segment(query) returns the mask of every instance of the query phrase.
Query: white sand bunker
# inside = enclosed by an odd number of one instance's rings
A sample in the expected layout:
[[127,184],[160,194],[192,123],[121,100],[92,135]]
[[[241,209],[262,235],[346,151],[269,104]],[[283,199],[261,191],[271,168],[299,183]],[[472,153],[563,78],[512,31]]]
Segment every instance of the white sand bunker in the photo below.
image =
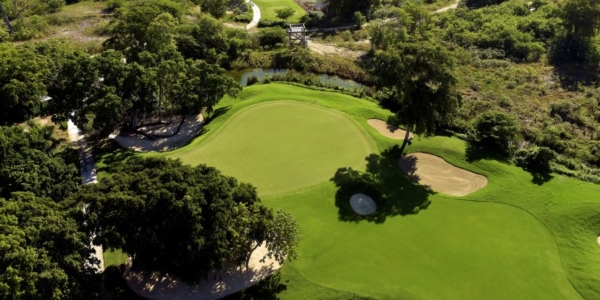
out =
[[[398,128],[389,126],[385,121],[377,119],[370,119],[366,122],[383,135],[389,138],[403,140],[406,134],[406,131]],[[409,132],[409,139],[413,139],[413,134]]]
[[[121,147],[136,151],[148,152],[155,151],[169,151],[180,147],[186,144],[198,134],[202,129],[204,119],[202,114],[185,116],[184,122],[180,126],[180,120],[174,120],[171,123],[144,127],[139,130],[148,135],[163,136],[163,137],[152,139],[140,134],[130,134],[125,136],[121,135],[111,134],[109,138],[114,139]],[[179,133],[177,131],[179,127]]]
[[268,276],[281,267],[279,263],[273,259],[266,257],[262,263],[261,260],[269,251],[264,243],[252,253],[248,269],[242,268],[210,274],[207,281],[202,281],[196,285],[187,285],[174,276],[164,275],[154,272],[128,270],[125,276],[128,286],[137,294],[147,299],[154,300],[210,300],[219,299],[247,288],[257,283]]
[[600,235],[598,235],[597,240],[598,244],[600,244]]
[[350,201],[351,206],[355,212],[361,215],[369,215],[375,212],[377,208],[376,204],[372,198],[362,193],[358,193],[351,196]]
[[440,157],[424,153],[414,153],[399,159],[399,165],[402,170],[406,172],[417,181],[421,184],[429,186],[435,191],[455,196],[464,196],[474,192],[486,186],[488,181],[486,177],[457,167],[450,164]]

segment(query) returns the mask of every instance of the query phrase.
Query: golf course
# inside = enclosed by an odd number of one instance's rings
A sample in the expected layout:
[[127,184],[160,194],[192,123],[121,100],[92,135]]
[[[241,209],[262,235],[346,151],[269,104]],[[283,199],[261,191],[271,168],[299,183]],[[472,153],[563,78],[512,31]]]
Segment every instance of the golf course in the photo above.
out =
[[[406,152],[435,155],[462,172],[488,179],[464,197],[451,196],[419,184],[399,167],[399,146],[403,141],[384,136],[367,122],[376,119],[384,120],[391,114],[374,103],[335,92],[318,91],[285,84],[271,84],[248,86],[235,98],[225,97],[208,119],[201,134],[184,147],[168,152],[141,154],[148,157],[165,157],[179,159],[190,165],[208,164],[241,181],[255,185],[264,203],[273,208],[281,208],[292,213],[299,223],[302,236],[297,259],[287,263],[263,285],[283,299],[593,299],[600,293],[600,247],[596,240],[600,227],[600,205],[596,202],[600,188],[596,185],[553,174],[543,181],[509,163],[493,159],[480,149],[469,149],[463,140],[450,136],[415,137]],[[377,210],[372,215],[362,216],[353,211],[348,202],[353,192],[363,192],[376,198]],[[338,179],[338,173],[349,170],[373,179],[368,187],[356,188]],[[103,165],[118,153],[109,153],[99,159],[99,165]],[[428,164],[427,172],[437,172]]]

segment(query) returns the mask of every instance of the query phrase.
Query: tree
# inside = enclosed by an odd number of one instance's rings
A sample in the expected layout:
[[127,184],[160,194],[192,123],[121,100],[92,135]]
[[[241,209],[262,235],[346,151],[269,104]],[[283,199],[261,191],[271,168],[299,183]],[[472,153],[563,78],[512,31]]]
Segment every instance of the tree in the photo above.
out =
[[53,127],[42,127],[30,122],[28,132],[17,126],[0,126],[0,198],[9,198],[12,193],[21,191],[34,193],[38,197],[47,197],[57,201],[61,201],[77,191],[80,183],[79,172],[76,163],[72,158],[72,154],[65,149],[57,149],[59,141],[52,137]]
[[7,27],[9,34],[13,34],[14,33],[14,29],[10,22],[8,17],[3,7],[1,1],[0,4],[0,14],[2,14],[3,19]]
[[0,298],[17,300],[70,299],[99,299],[99,277],[95,272],[98,261],[90,255],[94,252],[89,248],[89,236],[81,230],[75,216],[81,215],[81,207],[73,208],[66,208],[47,198],[39,197],[27,192],[14,192],[9,200],[0,198],[0,244],[4,245],[0,249]]
[[472,9],[479,8],[492,5],[496,5],[506,1],[507,0],[465,0],[465,5],[470,8]]
[[472,143],[482,146],[490,150],[506,155],[510,154],[515,146],[518,135],[519,126],[515,117],[506,113],[498,111],[486,111],[477,116],[472,125],[472,129],[469,134],[469,138]]
[[354,16],[354,12],[359,11],[365,15],[368,14],[370,8],[380,2],[377,0],[328,0],[327,13],[330,17],[335,18],[344,19],[348,19]]
[[227,0],[200,0],[200,9],[204,12],[206,12],[218,19],[224,16],[227,10],[227,4],[230,2]]
[[107,248],[121,248],[132,257],[134,266],[142,266],[146,269],[170,273],[179,276],[185,281],[192,282],[205,278],[212,271],[233,266],[240,266],[247,262],[250,253],[259,245],[266,242],[272,256],[281,261],[295,257],[295,246],[298,240],[297,225],[289,214],[280,213],[275,214],[261,204],[254,187],[248,184],[238,183],[236,179],[222,175],[217,169],[202,165],[192,167],[175,160],[157,159],[145,159],[134,157],[117,167],[111,177],[104,179],[96,185],[88,185],[75,197],[81,202],[88,203],[88,218],[86,222],[92,231],[98,233],[95,239]]
[[560,4],[559,15],[562,21],[562,25],[564,30],[563,34],[557,36],[555,43],[555,51],[558,56],[563,56],[568,59],[578,60],[582,61],[586,59],[591,52],[594,51],[592,40],[600,27],[600,3],[592,0],[568,0]]
[[295,10],[291,7],[283,7],[285,8],[275,9],[275,13],[278,19],[279,18],[283,20],[284,22],[289,18],[295,13]]
[[457,81],[453,73],[454,66],[452,56],[444,47],[425,40],[411,43],[399,43],[386,51],[380,50],[375,53],[374,64],[374,72],[383,86],[393,90],[389,100],[393,103],[392,109],[398,122],[406,125],[406,136],[404,140],[403,149],[407,143],[410,132],[427,136],[433,134],[437,126],[450,122],[453,115],[461,104],[461,97],[456,88]]
[[356,26],[356,27],[360,29],[366,22],[366,17],[360,12],[358,11],[354,13],[354,23]]
[[46,86],[44,82],[49,73],[48,63],[42,56],[38,55],[26,47],[18,46],[8,43],[2,43],[0,46],[0,125],[5,124],[10,124],[24,121],[34,116],[36,110],[40,108],[42,97],[46,95]]
[[167,52],[175,46],[173,40],[174,36],[172,33],[175,28],[182,13],[181,4],[168,0],[155,1],[145,0],[132,2],[125,7],[119,16],[110,38],[104,42],[104,46],[111,49],[122,51],[125,55],[127,62],[139,61],[138,55],[144,51],[148,51],[154,54],[159,54],[163,52]]
[[184,63],[182,72],[175,74],[176,78],[172,89],[166,92],[168,96],[174,103],[182,114],[198,113],[205,109],[210,113],[215,105],[220,101],[223,96],[228,95],[234,97],[241,89],[238,83],[232,78],[226,75],[224,70],[216,65],[210,64],[200,60],[196,61],[188,59]]

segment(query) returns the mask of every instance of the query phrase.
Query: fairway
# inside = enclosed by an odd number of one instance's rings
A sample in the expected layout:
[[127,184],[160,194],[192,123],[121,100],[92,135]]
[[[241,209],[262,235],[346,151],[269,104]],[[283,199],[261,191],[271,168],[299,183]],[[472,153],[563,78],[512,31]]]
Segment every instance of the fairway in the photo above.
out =
[[225,174],[233,176],[244,182],[250,182],[257,187],[261,195],[266,195],[296,190],[326,181],[334,174],[337,168],[345,166],[362,167],[364,157],[375,150],[375,145],[371,140],[351,119],[336,111],[323,108],[319,106],[292,101],[275,101],[251,106],[234,115],[215,135],[200,146],[177,156],[185,162],[194,165],[202,163],[217,167]]
[[281,20],[275,15],[275,10],[287,7],[293,8],[295,12],[291,17],[285,21],[289,23],[294,23],[299,22],[300,18],[307,13],[293,0],[253,0],[254,3],[259,7],[261,11],[262,19],[267,20],[276,21]]
[[326,199],[334,197],[335,188],[327,185],[303,194],[269,198],[266,203],[293,213],[299,220],[304,238],[301,249],[302,257],[292,264],[306,276],[326,286],[383,299],[580,299],[578,295],[565,276],[553,237],[541,223],[529,214],[517,208],[501,204],[450,200],[435,197],[434,202],[428,209],[414,216],[401,217],[388,219],[384,224],[338,222],[337,211]]

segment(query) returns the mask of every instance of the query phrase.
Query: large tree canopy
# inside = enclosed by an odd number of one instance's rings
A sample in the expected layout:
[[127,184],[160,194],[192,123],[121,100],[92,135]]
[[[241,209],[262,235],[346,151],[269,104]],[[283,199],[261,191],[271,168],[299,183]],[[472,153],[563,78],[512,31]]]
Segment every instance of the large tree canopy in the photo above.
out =
[[23,192],[14,192],[9,200],[0,198],[0,254],[0,298],[16,300],[38,300],[54,299],[58,300],[83,299],[99,299],[98,281],[95,266],[98,262],[91,255],[88,236],[82,231],[74,216],[81,213],[81,207],[66,209],[50,199],[37,197],[33,193]]
[[52,139],[52,127],[41,127],[31,124],[27,133],[19,127],[14,126],[8,127],[0,125],[0,197],[9,198],[12,192],[25,191],[34,193],[37,197],[48,197],[57,201],[61,201],[76,191],[80,182],[79,173],[74,160],[67,159],[70,153],[65,149],[56,149],[58,140]]
[[461,103],[461,97],[456,88],[457,81],[453,73],[453,59],[446,48],[429,41],[425,40],[412,43],[399,43],[386,51],[380,50],[375,53],[375,75],[379,77],[381,83],[393,91],[390,97],[393,104],[390,108],[396,113],[397,121],[407,126],[407,137],[410,130],[418,134],[429,135],[433,134],[437,126],[449,122]]
[[217,169],[201,165],[194,167],[183,164],[179,161],[160,159],[144,159],[135,157],[118,167],[111,177],[103,180],[97,185],[86,186],[77,197],[79,201],[88,203],[89,218],[87,222],[97,233],[97,239],[107,248],[121,248],[132,257],[134,265],[141,265],[148,269],[172,273],[187,281],[200,280],[213,270],[242,265],[247,262],[252,251],[263,242],[267,243],[271,255],[280,261],[294,257],[298,237],[297,226],[293,218],[281,211],[276,214],[261,204],[254,187],[248,184],[238,183],[236,179],[222,175]]
[[42,98],[46,94],[44,81],[49,73],[47,61],[41,56],[27,48],[21,46],[17,47],[10,43],[0,43],[0,125],[5,125],[24,121],[34,116],[35,111],[40,107]]

